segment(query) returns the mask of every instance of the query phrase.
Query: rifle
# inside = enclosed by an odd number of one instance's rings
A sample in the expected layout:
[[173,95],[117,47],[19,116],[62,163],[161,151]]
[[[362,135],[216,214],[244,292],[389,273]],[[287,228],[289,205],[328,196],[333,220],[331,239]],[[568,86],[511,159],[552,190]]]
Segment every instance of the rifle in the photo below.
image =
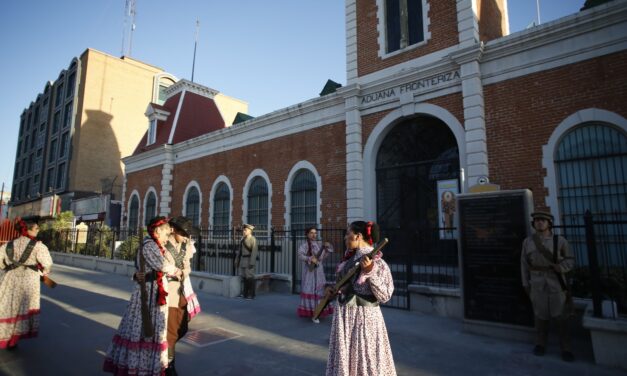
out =
[[[316,320],[320,315],[325,308],[329,303],[332,296],[350,280],[354,276],[361,270],[361,266],[358,261],[344,276],[341,280],[336,283],[333,288],[331,294],[328,290],[325,294],[324,298],[320,301],[315,310],[312,320]],[[381,242],[378,243],[376,248],[371,252],[366,255],[364,255],[372,259],[388,242],[388,238],[384,238]]]
[[41,275],[40,278],[41,282],[45,285],[50,288],[55,288],[57,285],[57,283],[53,280],[47,276],[43,275]]
[[137,278],[140,286],[141,316],[142,316],[142,329],[144,337],[145,338],[154,336],[154,330],[152,326],[152,322],[148,306],[148,300],[146,288],[145,277],[145,261],[143,253],[143,240],[140,244],[139,253],[139,270],[144,276],[144,278]]

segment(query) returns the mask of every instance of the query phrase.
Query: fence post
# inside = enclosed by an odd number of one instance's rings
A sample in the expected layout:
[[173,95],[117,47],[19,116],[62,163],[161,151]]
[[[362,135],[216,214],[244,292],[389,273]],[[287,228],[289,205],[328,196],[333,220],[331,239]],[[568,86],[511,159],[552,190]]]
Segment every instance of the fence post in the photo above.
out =
[[111,229],[112,236],[111,245],[110,243],[111,255],[111,260],[115,259],[114,258],[115,249],[116,239],[116,234],[121,230],[114,228]]
[[273,273],[275,272],[275,244],[274,229],[275,228],[271,227],[270,237],[270,255],[271,259],[270,266],[270,272]]
[[590,210],[586,210],[584,217],[586,240],[588,255],[589,268],[590,272],[591,289],[593,305],[594,317],[602,317],[602,299],[600,277],[600,271],[599,271],[595,237],[594,230],[594,224],[592,215]]
[[291,267],[292,277],[292,293],[296,292],[295,291],[296,281],[296,266],[297,250],[296,245],[297,247],[296,240],[296,230],[292,228],[291,232],[292,242],[292,263]]

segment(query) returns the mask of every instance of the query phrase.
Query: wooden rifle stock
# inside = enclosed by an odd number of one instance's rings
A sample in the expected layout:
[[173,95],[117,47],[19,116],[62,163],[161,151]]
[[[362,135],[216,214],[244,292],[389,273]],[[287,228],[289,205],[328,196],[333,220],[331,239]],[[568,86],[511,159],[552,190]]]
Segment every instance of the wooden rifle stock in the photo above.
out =
[[55,288],[57,285],[57,283],[53,280],[47,276],[43,275],[41,275],[40,278],[43,284],[50,288]]
[[[344,277],[335,284],[331,293],[327,292],[324,297],[319,303],[316,308],[314,312],[313,320],[318,319],[320,315],[329,303],[334,294],[347,283],[349,282],[351,278],[357,274],[361,269],[360,263],[358,261],[344,276]],[[378,243],[376,248],[373,251],[366,255],[367,256],[372,259],[388,242],[388,238],[384,238],[383,240]]]
[[145,261],[143,253],[143,241],[141,241],[139,249],[139,268],[144,277],[139,280],[140,290],[141,309],[142,323],[142,329],[144,338],[151,337],[154,335],[154,330],[152,326],[152,321],[149,310],[145,279]]

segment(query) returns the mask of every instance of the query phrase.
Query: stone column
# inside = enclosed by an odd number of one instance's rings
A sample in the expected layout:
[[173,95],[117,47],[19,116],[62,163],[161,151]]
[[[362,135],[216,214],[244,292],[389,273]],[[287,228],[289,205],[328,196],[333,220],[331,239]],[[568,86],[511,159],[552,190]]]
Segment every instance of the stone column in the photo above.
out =
[[165,160],[162,167],[162,174],[160,198],[159,207],[159,216],[170,216],[172,211],[171,206],[172,196],[171,198],[174,163],[174,160],[172,151],[170,145],[164,145],[165,150],[164,153],[164,158]]
[[351,87],[347,87],[345,98],[346,124],[346,171],[347,221],[349,222],[363,218],[364,214],[363,169],[363,151],[361,115],[359,109],[358,87],[354,85]]

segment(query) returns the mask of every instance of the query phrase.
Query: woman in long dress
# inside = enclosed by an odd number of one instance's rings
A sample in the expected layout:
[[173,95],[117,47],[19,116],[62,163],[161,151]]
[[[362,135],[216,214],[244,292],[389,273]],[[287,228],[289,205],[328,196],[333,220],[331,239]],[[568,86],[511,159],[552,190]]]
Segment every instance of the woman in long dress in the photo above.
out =
[[31,338],[38,336],[40,308],[40,276],[49,274],[53,262],[47,247],[42,242],[35,240],[39,231],[39,227],[35,218],[26,219],[16,221],[16,229],[21,235],[12,241],[1,246],[0,253],[0,349],[14,350],[20,339]]
[[[305,229],[305,234],[308,240],[300,246],[298,250],[298,257],[302,263],[301,284],[300,303],[297,309],[298,316],[313,318],[315,309],[318,303],[324,296],[324,290],[326,282],[322,261],[334,250],[330,243],[317,241],[317,232],[316,227],[312,226]],[[328,305],[320,314],[320,318],[327,316],[333,313],[333,309],[332,305]],[[312,322],[319,323],[319,319],[315,318]]]
[[164,245],[170,235],[171,229],[166,217],[156,217],[151,220],[148,226],[148,236],[143,240],[143,244],[136,261],[137,265],[145,264],[144,274],[148,309],[154,332],[152,336],[148,336],[143,333],[140,284],[136,285],[118,329],[106,354],[103,370],[118,375],[155,375],[172,374],[172,370],[168,368],[167,322],[168,318],[167,291],[168,282],[167,277],[178,277],[182,276],[182,271],[164,257],[165,251]]
[[358,262],[361,266],[361,272],[337,292],[337,304],[333,319],[330,340],[330,349],[326,371],[327,376],[337,375],[346,376],[386,376],[397,375],[385,324],[379,304],[387,302],[392,296],[394,288],[390,270],[380,252],[371,259],[366,255],[373,251],[373,244],[379,241],[379,227],[371,222],[357,221],[350,224],[345,237],[346,252],[343,262],[338,265],[338,281]]

